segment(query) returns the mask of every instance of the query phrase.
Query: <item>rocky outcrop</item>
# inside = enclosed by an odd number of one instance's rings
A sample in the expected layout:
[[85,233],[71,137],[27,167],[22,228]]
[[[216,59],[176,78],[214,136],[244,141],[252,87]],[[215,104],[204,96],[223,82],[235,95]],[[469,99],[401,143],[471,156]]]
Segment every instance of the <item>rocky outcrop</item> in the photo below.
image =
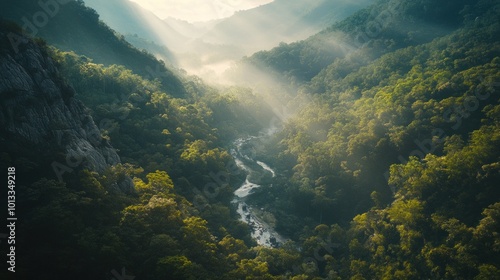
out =
[[[116,152],[106,139],[102,137],[99,129],[82,103],[74,98],[74,89],[61,78],[56,67],[44,48],[37,43],[11,30],[1,27],[0,32],[0,63],[0,140],[4,143],[14,142],[33,152],[42,153],[52,161],[70,169],[86,168],[94,171],[101,172],[111,165],[119,163],[120,159]],[[15,44],[4,43],[14,41]]]

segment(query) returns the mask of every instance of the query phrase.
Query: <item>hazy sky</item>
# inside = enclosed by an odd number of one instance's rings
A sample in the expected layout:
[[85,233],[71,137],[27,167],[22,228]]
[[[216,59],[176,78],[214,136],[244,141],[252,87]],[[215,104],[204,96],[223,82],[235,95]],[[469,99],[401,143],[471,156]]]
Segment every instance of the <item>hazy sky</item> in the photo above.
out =
[[274,1],[272,0],[130,0],[139,4],[145,8],[153,12],[162,19],[170,16],[176,18],[186,20],[192,22],[201,21],[205,21],[213,19],[222,18],[232,15],[235,11],[248,9]]

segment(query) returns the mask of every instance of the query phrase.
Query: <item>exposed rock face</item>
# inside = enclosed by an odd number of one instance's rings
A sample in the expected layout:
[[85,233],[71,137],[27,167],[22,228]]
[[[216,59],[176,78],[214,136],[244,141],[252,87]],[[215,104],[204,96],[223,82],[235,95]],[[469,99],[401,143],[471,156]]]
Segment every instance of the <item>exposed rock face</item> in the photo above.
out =
[[70,162],[69,168],[87,168],[94,171],[103,172],[108,166],[120,163],[120,158],[109,142],[101,137],[100,131],[82,103],[73,97],[74,89],[62,80],[55,65],[44,49],[34,42],[23,37],[23,42],[15,47],[5,42],[9,42],[8,34],[18,42],[21,35],[13,33],[0,27],[0,58],[0,141],[6,143],[15,141],[27,149],[48,155],[53,154],[52,160],[59,160],[62,165],[66,165]]

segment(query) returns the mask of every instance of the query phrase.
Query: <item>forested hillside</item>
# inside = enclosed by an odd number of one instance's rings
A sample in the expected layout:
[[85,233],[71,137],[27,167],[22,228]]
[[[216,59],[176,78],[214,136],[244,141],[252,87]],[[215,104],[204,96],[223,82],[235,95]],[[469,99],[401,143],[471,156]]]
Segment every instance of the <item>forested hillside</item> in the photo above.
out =
[[[498,278],[499,252],[493,244],[498,243],[499,155],[498,91],[500,87],[500,58],[498,1],[479,1],[475,5],[458,7],[445,1],[434,5],[433,13],[446,11],[447,19],[431,14],[418,15],[420,1],[411,4],[400,2],[405,19],[414,14],[429,25],[446,26],[449,34],[429,40],[396,45],[394,51],[385,50],[377,55],[357,59],[357,55],[367,51],[381,39],[377,38],[345,57],[337,57],[308,82],[306,72],[310,71],[307,65],[289,66],[306,82],[299,92],[311,96],[311,103],[289,122],[268,146],[262,157],[282,169],[281,188],[263,190],[254,201],[273,209],[280,231],[303,241],[303,247],[327,239],[336,244],[335,248],[320,249],[330,257],[316,258],[318,275],[325,277],[334,271],[343,279],[486,279]],[[353,18],[304,42],[283,46],[268,53],[257,54],[250,59],[256,60],[263,55],[269,58],[268,65],[277,69],[287,61],[315,61],[304,57],[302,50],[310,50],[306,45],[337,28],[353,28]],[[384,41],[392,35],[396,39],[402,35],[391,28],[380,33]],[[286,49],[290,49],[287,57],[278,54]],[[316,245],[309,248],[311,257]],[[369,10],[360,13],[377,14]],[[314,57],[321,61],[321,54]]]
[[[250,10],[238,12],[229,18],[223,19],[201,37],[204,41],[221,44],[234,44],[245,49],[245,53],[252,53],[264,49],[268,49],[283,41],[290,42],[307,37],[323,29],[332,24],[349,16],[354,12],[371,4],[374,0],[347,1],[337,0],[333,1],[317,0],[308,1],[292,0],[277,0]],[[245,37],[240,35],[245,33]]]
[[[42,1],[26,0],[13,1],[9,0],[0,2],[0,17],[18,23],[30,36],[41,37],[49,43],[65,51],[72,51],[91,58],[97,63],[108,65],[116,64],[125,66],[135,73],[152,80],[156,78],[160,79],[165,90],[174,95],[181,96],[185,93],[178,77],[172,73],[172,69],[168,69],[152,55],[134,48],[124,39],[123,35],[117,33],[101,21],[99,15],[92,9],[85,6],[83,1],[79,0]],[[7,38],[14,41],[14,45],[19,44],[15,38]]]
[[242,69],[235,69],[237,78],[245,73],[247,65],[287,78],[287,82],[298,83],[307,82],[320,72],[335,67],[332,71],[340,78],[379,57],[384,54],[404,47],[417,45],[428,42],[457,28],[465,20],[470,21],[483,12],[485,5],[474,6],[475,0],[449,1],[442,1],[438,3],[434,1],[395,1],[379,0],[375,4],[363,9],[346,19],[305,40],[288,44],[283,44],[269,51],[258,52],[241,62]]
[[[1,2],[3,16],[13,21],[0,21],[0,154],[2,170],[16,166],[16,273],[2,269],[0,279],[228,279],[475,279],[500,279],[500,41],[500,0],[433,0],[382,0],[306,40],[280,46],[243,59],[229,74],[255,89],[242,86],[213,86],[195,76],[181,75],[158,62],[151,55],[134,49],[79,1],[61,1],[60,10],[39,32],[22,31],[23,17],[41,11],[38,1]],[[255,209],[254,214],[288,240],[271,246],[259,246],[251,235],[253,226],[234,204],[235,190],[256,176],[263,184],[247,197],[245,207]],[[267,177],[243,167],[252,163],[269,171]],[[4,257],[11,251],[1,239],[0,252]],[[83,32],[64,31],[71,25]],[[252,80],[263,75],[268,81]],[[238,140],[251,139],[237,147]]]

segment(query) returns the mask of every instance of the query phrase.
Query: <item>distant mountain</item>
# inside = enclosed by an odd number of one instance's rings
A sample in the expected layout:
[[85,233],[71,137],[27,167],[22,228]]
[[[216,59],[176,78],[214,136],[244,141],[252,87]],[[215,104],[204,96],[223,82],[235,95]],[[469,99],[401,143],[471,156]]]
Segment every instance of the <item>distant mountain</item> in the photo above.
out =
[[165,46],[172,49],[180,49],[190,37],[175,30],[159,18],[153,13],[143,8],[139,5],[129,0],[109,0],[105,1],[93,0],[84,0],[86,5],[96,10],[100,15],[102,20],[111,27],[117,31],[125,35],[129,34],[133,35],[135,34],[142,38],[146,39]]
[[206,33],[210,31],[215,26],[222,21],[226,19],[217,19],[209,21],[203,22],[188,22],[184,20],[178,19],[171,17],[167,18],[163,21],[174,29],[179,33],[192,38],[197,38],[202,36]]
[[[448,33],[457,28],[462,21],[462,10],[464,6],[472,4],[476,1],[469,0],[455,1],[443,1],[433,6],[430,0],[412,2],[392,1],[379,1],[367,8],[360,10],[348,18],[332,25],[324,30],[304,40],[287,44],[282,44],[268,51],[259,51],[238,65],[244,69],[232,69],[233,73],[238,77],[238,72],[245,73],[249,70],[244,65],[250,65],[264,71],[267,76],[271,72],[286,78],[288,82],[307,82],[322,71],[342,77],[386,53],[408,46],[421,44]],[[247,73],[238,80],[247,80]]]
[[137,34],[125,34],[124,37],[129,43],[138,49],[147,51],[153,55],[158,59],[164,61],[167,66],[173,67],[177,67],[177,61],[175,55],[165,46],[154,41],[148,40],[141,37]]
[[153,56],[135,48],[126,41],[123,36],[117,33],[100,20],[99,14],[94,10],[85,6],[83,1],[68,1],[61,4],[57,1],[47,2],[46,6],[43,1],[38,2],[30,0],[21,0],[17,1],[0,1],[0,16],[6,19],[14,21],[24,28],[29,35],[43,38],[50,44],[62,50],[74,52],[91,58],[94,62],[109,65],[113,64],[124,65],[135,73],[151,79],[160,78],[165,90],[175,95],[180,96],[184,94],[184,90],[181,80],[172,71],[168,69]]
[[[311,1],[293,0],[276,0],[271,3],[247,10],[237,12],[232,16],[222,20],[209,29],[206,33],[199,37],[188,47],[186,52],[177,54],[180,64],[192,71],[199,71],[203,76],[211,78],[214,73],[219,74],[230,67],[234,61],[258,51],[272,48],[282,42],[291,42],[304,39],[349,16],[356,11],[371,4],[375,0],[363,0],[352,2],[341,0],[315,0]],[[193,61],[193,54],[198,54],[197,59]],[[187,29],[185,24],[178,31]]]
[[[18,242],[0,247],[0,254],[9,256],[12,269],[17,255],[16,279],[175,279],[409,279],[500,279],[500,107],[498,91],[500,87],[500,0],[380,0],[302,41],[286,43],[243,59],[231,73],[240,74],[241,82],[233,86],[207,86],[199,77],[178,76],[149,54],[135,49],[80,1],[54,0],[8,0],[0,3],[0,168],[7,179],[8,211],[1,211],[0,218],[9,219],[8,234],[0,234],[1,238]],[[200,37],[187,41],[184,49],[175,49],[188,59],[213,67],[246,50],[242,40],[209,42]],[[307,22],[331,17],[332,9],[325,6],[302,12],[291,0],[285,11],[296,11],[297,29]],[[254,177],[266,177],[239,208],[253,213],[240,216],[234,204],[235,189]],[[275,247],[258,246],[252,237],[256,231],[270,233],[272,228],[291,241]],[[202,32],[203,27],[169,19],[169,26],[187,33]],[[163,51],[158,42],[132,34],[126,37],[145,48]],[[239,159],[272,172],[246,171]],[[265,221],[267,225],[254,229],[251,219]],[[283,27],[273,26],[265,15],[265,25],[273,32]],[[2,270],[0,279],[11,279],[9,271]],[[25,26],[25,31],[11,21],[3,21],[4,16]],[[47,40],[65,51],[49,46]],[[255,17],[249,25],[261,23]],[[172,96],[187,91],[181,98]]]
[[232,16],[222,21],[206,34],[201,37],[205,42],[220,44],[235,44],[244,48],[248,54],[259,50],[272,48],[280,42],[291,42],[306,38],[311,35],[318,32],[334,23],[347,17],[356,11],[374,2],[374,0],[346,1],[347,0],[314,0],[310,1],[296,0],[276,0],[270,3],[249,10],[237,12]]
[[[84,0],[87,4],[97,10],[105,22],[118,31],[126,35],[136,47],[143,48],[154,54],[159,58],[172,57],[171,52],[176,59],[169,59],[172,63],[188,70],[189,72],[211,78],[211,73],[216,73],[228,68],[232,62],[260,50],[272,48],[282,42],[291,42],[306,38],[343,19],[360,9],[374,2],[374,0],[362,0],[354,2],[343,0],[315,0],[311,1],[295,0],[277,0],[265,5],[236,13],[232,16],[225,19],[194,23],[172,18],[161,20],[152,13],[145,10],[136,4],[128,0],[112,0],[108,1]],[[150,41],[157,45],[166,46],[171,53],[159,53],[156,46],[144,43],[140,38]]]

